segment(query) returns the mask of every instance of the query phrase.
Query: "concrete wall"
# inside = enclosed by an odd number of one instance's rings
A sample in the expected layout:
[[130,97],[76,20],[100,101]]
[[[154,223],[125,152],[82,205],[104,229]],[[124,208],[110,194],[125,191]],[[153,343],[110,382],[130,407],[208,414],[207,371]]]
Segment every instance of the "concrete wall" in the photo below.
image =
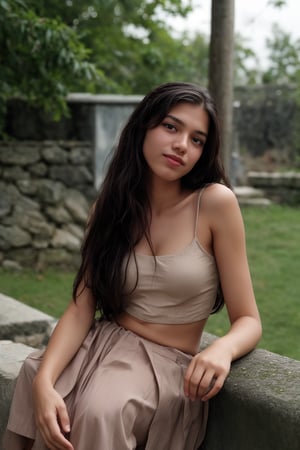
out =
[[[264,350],[258,349],[238,361],[233,363],[231,372],[222,391],[211,401],[207,434],[201,450],[299,450],[300,446],[300,362]],[[28,331],[31,326],[32,336],[36,335],[36,324],[44,323],[44,330],[47,335],[47,326],[53,324],[53,318],[20,304],[15,300],[0,295],[0,301],[4,306],[3,299],[6,305],[0,326],[6,328],[6,341],[0,340],[0,403],[1,407],[0,426],[0,440],[7,421],[8,411],[17,374],[24,359],[33,349],[21,342],[28,342]],[[201,348],[205,347],[216,338],[204,332]],[[23,318],[23,329],[27,329],[27,335],[20,333],[21,317]],[[20,308],[20,314],[16,314],[16,308]],[[20,318],[19,323],[15,324],[16,317]],[[16,339],[16,331],[18,343],[11,341]]]

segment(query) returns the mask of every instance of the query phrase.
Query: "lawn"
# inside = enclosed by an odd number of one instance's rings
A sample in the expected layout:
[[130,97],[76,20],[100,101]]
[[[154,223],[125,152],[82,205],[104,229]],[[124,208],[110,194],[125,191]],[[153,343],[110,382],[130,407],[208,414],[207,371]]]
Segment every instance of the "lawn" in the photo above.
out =
[[[270,207],[262,208],[247,207],[242,209],[246,231],[248,255],[250,268],[257,302],[260,311],[263,324],[263,336],[259,347],[300,360],[300,341],[299,337],[300,331],[300,209],[275,205]],[[208,322],[207,331],[219,335],[225,332],[228,327],[228,323],[225,310],[218,314],[211,316]]]
[[[259,347],[300,360],[300,306],[299,302],[300,292],[300,209],[275,205],[268,207],[247,207],[242,210],[246,229],[247,243],[249,262],[257,301],[263,324],[263,337],[260,343]],[[32,271],[24,271],[20,273],[13,273],[0,270],[0,291],[56,317],[61,314],[71,297],[72,284],[74,273],[57,271],[51,269],[42,274],[37,274]],[[225,309],[219,313],[210,317],[205,331],[218,335],[223,334],[229,328]]]

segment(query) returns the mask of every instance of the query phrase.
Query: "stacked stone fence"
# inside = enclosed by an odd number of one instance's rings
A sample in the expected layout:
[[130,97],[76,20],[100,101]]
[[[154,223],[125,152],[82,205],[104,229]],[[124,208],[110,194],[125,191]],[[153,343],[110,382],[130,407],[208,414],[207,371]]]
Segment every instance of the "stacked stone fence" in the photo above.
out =
[[95,194],[92,162],[93,158],[91,142],[62,141],[24,142],[9,141],[0,145],[1,180],[0,185],[0,260],[4,267],[15,268],[19,266],[32,267],[41,270],[50,265],[72,267],[78,262],[79,252],[84,226],[86,222],[90,205]]
[[300,172],[264,172],[248,171],[248,180],[250,185],[263,191],[267,197],[276,203],[294,205],[300,206]]

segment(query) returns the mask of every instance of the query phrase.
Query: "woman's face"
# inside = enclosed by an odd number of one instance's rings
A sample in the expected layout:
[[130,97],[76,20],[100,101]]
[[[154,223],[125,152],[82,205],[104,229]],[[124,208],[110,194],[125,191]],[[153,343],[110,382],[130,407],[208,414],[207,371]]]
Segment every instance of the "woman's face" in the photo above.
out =
[[208,133],[209,127],[209,116],[202,106],[188,103],[179,103],[171,109],[161,123],[155,127],[147,130],[144,141],[143,150],[144,156],[152,175],[166,181],[177,181],[189,172],[201,157]]

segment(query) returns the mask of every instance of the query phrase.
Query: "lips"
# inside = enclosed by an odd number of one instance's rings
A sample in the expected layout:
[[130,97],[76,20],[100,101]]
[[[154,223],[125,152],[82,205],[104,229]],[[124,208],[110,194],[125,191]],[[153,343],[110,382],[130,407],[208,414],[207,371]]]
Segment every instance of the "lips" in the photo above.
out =
[[169,161],[174,163],[174,165],[184,165],[184,163],[183,159],[175,155],[171,154],[164,154],[163,156],[167,158]]

